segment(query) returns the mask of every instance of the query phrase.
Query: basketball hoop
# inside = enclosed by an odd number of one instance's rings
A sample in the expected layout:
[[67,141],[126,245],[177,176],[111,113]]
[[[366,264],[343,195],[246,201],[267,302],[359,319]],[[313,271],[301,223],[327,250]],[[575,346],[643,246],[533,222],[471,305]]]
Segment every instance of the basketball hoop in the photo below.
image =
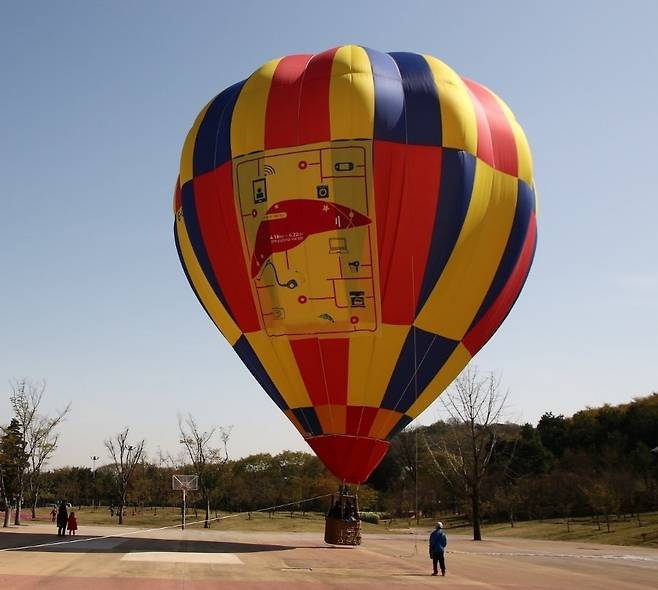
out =
[[189,491],[194,491],[198,490],[198,475],[173,474],[172,477],[172,490],[182,490],[182,499],[183,503],[181,527],[184,531],[186,522],[186,493]]

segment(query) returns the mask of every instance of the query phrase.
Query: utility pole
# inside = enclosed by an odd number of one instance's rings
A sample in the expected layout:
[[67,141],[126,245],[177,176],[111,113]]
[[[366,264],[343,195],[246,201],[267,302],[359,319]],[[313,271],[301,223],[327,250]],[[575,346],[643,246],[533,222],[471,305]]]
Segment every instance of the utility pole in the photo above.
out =
[[414,477],[415,497],[415,513],[416,527],[418,527],[420,522],[420,517],[418,509],[418,427],[416,427],[415,434],[415,464],[414,471],[415,479]]

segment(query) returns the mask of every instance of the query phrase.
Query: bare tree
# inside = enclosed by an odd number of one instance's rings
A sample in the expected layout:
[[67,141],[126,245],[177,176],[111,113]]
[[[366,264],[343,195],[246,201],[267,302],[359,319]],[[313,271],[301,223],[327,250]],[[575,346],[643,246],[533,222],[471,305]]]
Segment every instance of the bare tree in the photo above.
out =
[[114,472],[119,500],[118,515],[118,523],[123,525],[123,516],[126,503],[129,486],[136,466],[141,460],[144,450],[145,440],[143,439],[135,444],[129,444],[128,439],[129,428],[117,434],[114,439],[110,438],[103,442],[108,451],[113,462]]
[[36,506],[41,485],[41,470],[57,447],[58,437],[54,430],[66,416],[70,410],[70,403],[61,411],[57,411],[54,417],[42,416],[39,412],[46,386],[45,382],[32,383],[25,378],[11,384],[12,392],[10,396],[10,401],[14,415],[20,426],[22,436],[24,460],[18,465],[17,478],[17,504],[15,514],[15,524],[20,524],[20,513],[25,491],[26,479],[29,486],[32,498],[32,517],[36,518]]
[[229,458],[227,447],[232,428],[219,427],[219,435],[223,449],[211,448],[211,441],[218,429],[214,426],[208,431],[201,431],[191,412],[184,420],[180,415],[178,421],[180,437],[180,442],[186,449],[199,482],[199,489],[205,505],[205,515],[204,528],[210,528],[210,499],[215,482],[213,476],[218,472],[217,467],[226,463]]
[[452,427],[449,434],[441,444],[441,456],[446,469],[435,458],[435,464],[440,467],[440,474],[450,482],[450,475],[454,476],[464,489],[471,502],[473,534],[473,540],[481,540],[481,529],[480,492],[482,483],[496,443],[496,426],[500,421],[506,406],[508,394],[501,392],[499,379],[492,373],[484,377],[479,376],[477,367],[468,367],[455,381],[452,388],[441,397],[443,405],[451,419]]

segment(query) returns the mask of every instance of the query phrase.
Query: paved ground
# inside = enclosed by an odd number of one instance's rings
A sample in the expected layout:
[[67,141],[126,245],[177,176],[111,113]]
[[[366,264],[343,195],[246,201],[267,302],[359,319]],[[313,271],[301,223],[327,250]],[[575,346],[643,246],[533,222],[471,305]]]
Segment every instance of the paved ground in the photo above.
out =
[[[475,543],[464,537],[449,534],[448,573],[445,578],[430,576],[432,562],[428,559],[425,538],[412,535],[366,535],[362,546],[357,548],[328,547],[315,533],[259,533],[188,530],[167,530],[126,535],[131,530],[114,527],[85,527],[85,536],[77,537],[75,543],[34,547],[59,541],[50,525],[32,525],[0,531],[0,588],[10,590],[331,590],[345,589],[364,590],[404,587],[482,588],[532,590],[595,590],[658,589],[658,550],[649,549],[514,539],[494,540]],[[13,551],[2,551],[10,547],[32,547]]]

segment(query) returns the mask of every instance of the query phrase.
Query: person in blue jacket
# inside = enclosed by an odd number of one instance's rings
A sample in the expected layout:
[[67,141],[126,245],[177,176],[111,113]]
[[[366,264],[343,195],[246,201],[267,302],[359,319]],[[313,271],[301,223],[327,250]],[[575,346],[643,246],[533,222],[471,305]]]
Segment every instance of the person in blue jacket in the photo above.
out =
[[447,538],[443,530],[443,523],[438,521],[436,527],[429,537],[429,555],[433,562],[433,574],[434,576],[438,575],[437,562],[440,567],[442,576],[445,576],[445,548],[447,544]]

